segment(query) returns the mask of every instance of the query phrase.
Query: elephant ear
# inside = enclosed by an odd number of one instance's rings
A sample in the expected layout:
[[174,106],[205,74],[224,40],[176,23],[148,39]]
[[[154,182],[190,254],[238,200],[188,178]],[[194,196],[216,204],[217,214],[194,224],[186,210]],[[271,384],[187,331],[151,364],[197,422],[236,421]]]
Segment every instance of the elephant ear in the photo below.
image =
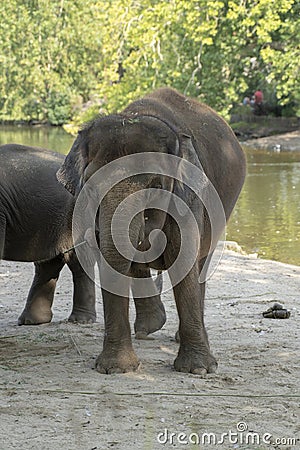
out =
[[186,161],[190,162],[203,172],[203,168],[198,157],[196,150],[193,144],[191,136],[185,134],[181,134],[179,138],[179,150],[177,156],[182,157],[182,163],[179,164],[177,177],[174,183],[173,193],[182,199],[185,204],[184,206],[181,202],[175,202],[176,207],[180,215],[183,216],[187,213],[189,208],[196,197],[196,193],[183,182],[187,179],[186,172],[186,167],[184,163]]
[[88,161],[88,151],[87,146],[84,142],[83,138],[80,133],[79,134],[72,147],[63,164],[56,174],[57,179],[71,194],[75,196],[79,192],[81,185],[81,181],[82,175],[87,165]]

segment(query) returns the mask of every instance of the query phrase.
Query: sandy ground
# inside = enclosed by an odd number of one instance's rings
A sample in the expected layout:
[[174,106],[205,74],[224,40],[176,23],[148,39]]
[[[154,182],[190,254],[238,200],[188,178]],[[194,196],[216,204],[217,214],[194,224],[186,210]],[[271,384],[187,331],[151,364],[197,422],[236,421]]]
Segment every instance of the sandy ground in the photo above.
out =
[[[196,375],[176,373],[171,366],[178,349],[173,337],[177,327],[177,316],[171,292],[163,295],[169,319],[163,329],[155,334],[153,340],[133,342],[142,364],[138,372],[118,375],[102,375],[93,370],[96,355],[100,352],[103,338],[103,317],[101,301],[98,301],[98,322],[92,325],[75,325],[64,322],[71,309],[71,278],[67,268],[62,274],[57,291],[54,309],[54,318],[52,324],[29,327],[17,327],[17,319],[22,310],[33,272],[33,265],[1,261],[0,269],[0,369],[1,373],[0,402],[1,421],[0,432],[0,449],[75,450],[117,449],[124,450],[154,450],[175,448],[228,449],[300,449],[299,371],[300,267],[247,257],[227,250],[213,278],[208,283],[206,306],[206,322],[212,349],[219,362],[218,372],[205,378]],[[261,313],[277,300],[291,310],[291,317],[285,320],[263,319]]]
[[248,146],[252,148],[267,150],[271,150],[279,152],[282,151],[300,151],[300,130],[297,131],[281,134],[274,135],[256,139],[252,139],[242,142],[242,146]]

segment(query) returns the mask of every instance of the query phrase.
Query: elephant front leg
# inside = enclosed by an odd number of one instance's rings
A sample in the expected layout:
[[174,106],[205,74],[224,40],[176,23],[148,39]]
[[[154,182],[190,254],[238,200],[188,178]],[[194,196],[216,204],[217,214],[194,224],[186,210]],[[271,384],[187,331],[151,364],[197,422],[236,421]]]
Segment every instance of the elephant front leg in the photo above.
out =
[[35,263],[35,276],[29,292],[26,304],[24,309],[18,320],[18,325],[34,325],[51,322],[52,317],[52,313],[51,309],[53,301],[55,289],[59,274],[65,263],[59,257],[52,260],[40,263]]
[[132,346],[130,326],[128,317],[129,299],[125,297],[121,297],[102,289],[103,304],[104,308],[105,330],[103,349],[96,362],[96,368],[98,372],[110,374],[115,373],[122,373],[136,370],[139,365],[139,361],[134,351]]
[[[205,284],[199,284],[198,279],[198,270],[195,265],[188,275],[178,284],[174,288],[174,294],[179,317],[179,331],[180,345],[177,357],[174,362],[175,371],[184,372],[189,372],[202,375],[215,372],[217,368],[217,364],[216,360],[210,351],[207,334],[204,323],[204,306]],[[177,281],[174,278],[174,283]]]

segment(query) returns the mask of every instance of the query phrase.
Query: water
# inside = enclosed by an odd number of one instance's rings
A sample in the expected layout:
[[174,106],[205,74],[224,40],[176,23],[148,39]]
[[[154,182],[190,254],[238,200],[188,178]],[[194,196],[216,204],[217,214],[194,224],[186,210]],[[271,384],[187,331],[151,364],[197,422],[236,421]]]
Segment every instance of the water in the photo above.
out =
[[34,126],[22,126],[8,125],[4,126],[0,125],[0,145],[10,143],[14,143],[45,148],[53,150],[59,153],[67,154],[74,140],[74,137],[67,133],[60,127]]
[[[237,241],[247,253],[258,253],[259,257],[300,265],[300,147],[299,152],[287,153],[277,153],[247,149],[248,171],[246,182],[231,218],[227,230],[227,239]],[[67,154],[75,138],[66,133],[60,128],[36,127],[0,126],[0,144],[13,142],[23,144],[43,147]]]
[[298,152],[287,152],[277,153],[247,149],[248,172],[245,184],[228,226],[228,238],[236,241],[249,253],[255,252],[261,257],[293,264],[300,265],[300,147]]

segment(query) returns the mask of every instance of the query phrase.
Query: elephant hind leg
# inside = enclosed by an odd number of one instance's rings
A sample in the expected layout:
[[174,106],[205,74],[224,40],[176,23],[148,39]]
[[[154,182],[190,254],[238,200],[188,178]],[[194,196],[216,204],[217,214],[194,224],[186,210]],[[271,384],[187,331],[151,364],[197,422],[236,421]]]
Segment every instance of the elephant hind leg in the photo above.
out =
[[136,319],[134,325],[135,335],[136,339],[148,339],[148,335],[154,333],[162,328],[166,321],[166,314],[164,306],[161,300],[159,295],[154,297],[134,299],[136,311]]
[[[96,296],[94,279],[90,278],[81,266],[75,254],[72,254],[67,264],[72,273],[73,281],[73,306],[72,311],[68,319],[70,322],[83,323],[94,323],[96,320]],[[90,272],[94,275],[94,269]]]
[[39,263],[35,263],[35,275],[27,299],[25,307],[18,320],[18,325],[34,325],[51,322],[52,317],[52,313],[51,309],[53,301],[56,284],[61,270],[65,263],[59,256],[51,260]]
[[166,314],[164,306],[161,300],[160,293],[162,289],[162,285],[158,285],[158,283],[151,278],[150,270],[143,272],[143,277],[145,277],[146,273],[149,278],[150,282],[153,282],[153,287],[157,286],[158,294],[151,297],[145,297],[139,298],[135,286],[135,282],[133,281],[131,286],[132,292],[134,299],[136,311],[136,318],[134,326],[135,334],[136,339],[148,339],[148,335],[155,332],[162,328],[166,321]]
[[5,241],[6,229],[6,219],[4,214],[0,212],[0,260],[3,258],[4,254]]

